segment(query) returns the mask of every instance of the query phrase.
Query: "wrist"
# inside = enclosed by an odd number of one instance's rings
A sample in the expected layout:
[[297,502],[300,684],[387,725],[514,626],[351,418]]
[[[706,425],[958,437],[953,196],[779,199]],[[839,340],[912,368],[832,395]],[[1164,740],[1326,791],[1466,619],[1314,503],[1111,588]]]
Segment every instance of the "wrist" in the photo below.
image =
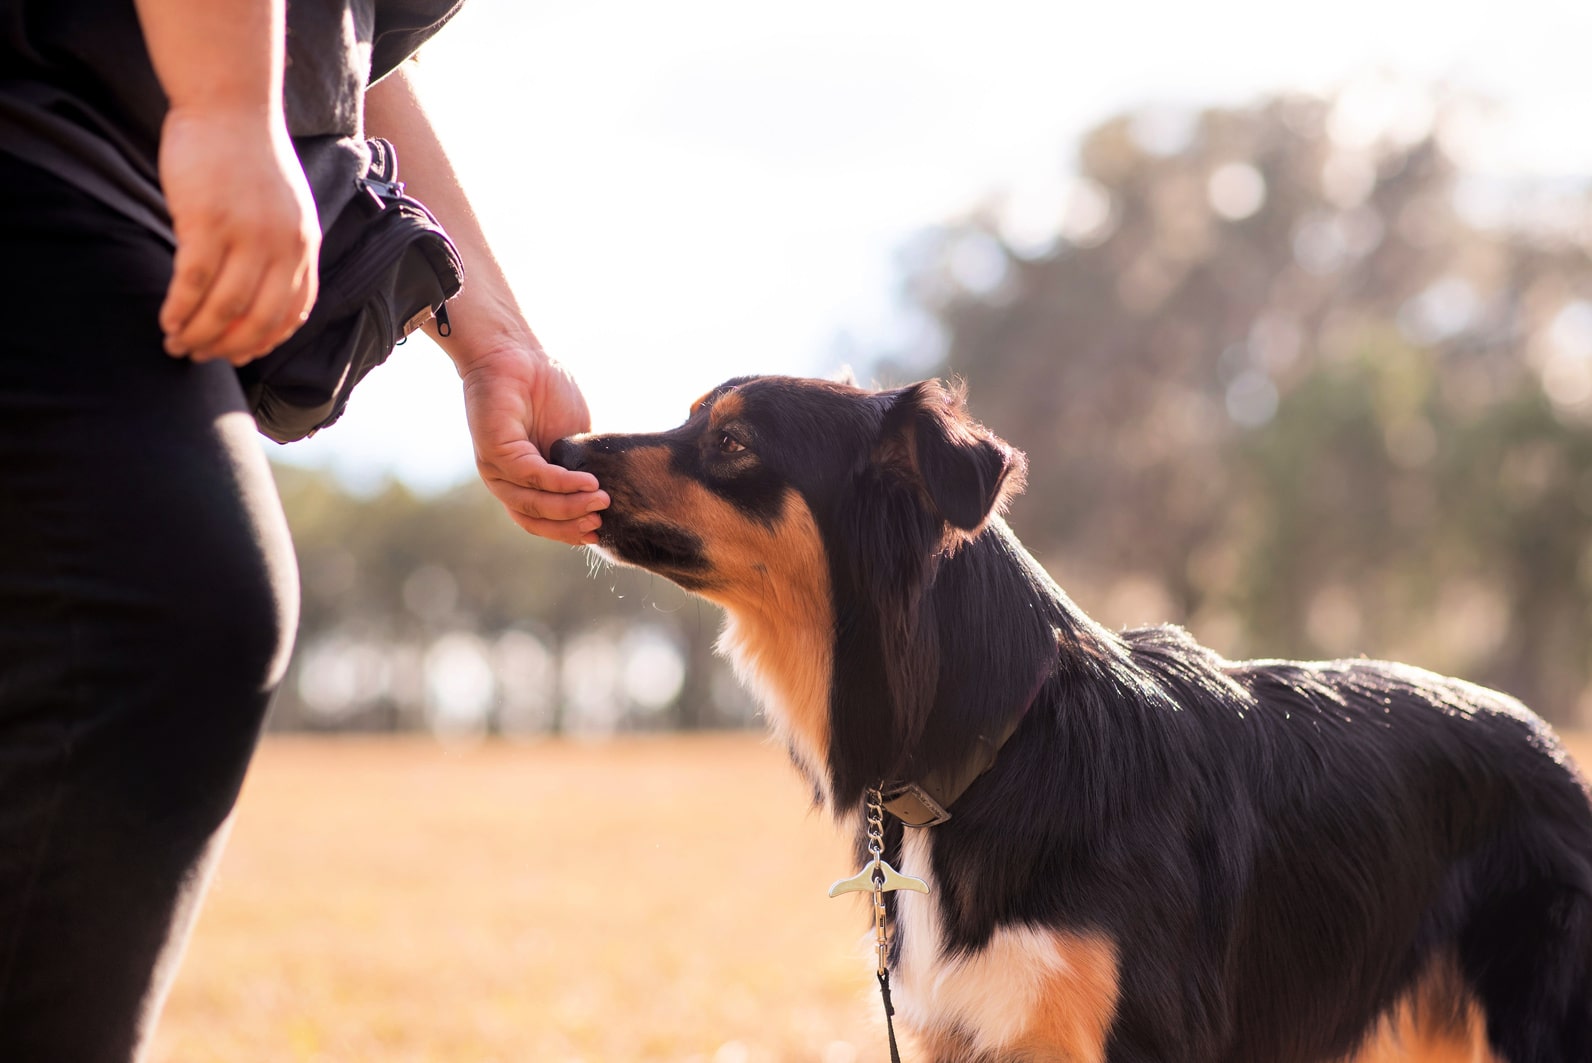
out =
[[462,347],[441,339],[440,344],[451,359],[460,378],[464,379],[483,371],[511,368],[520,373],[539,372],[552,361],[531,335],[523,338],[501,337],[491,343]]
[[439,334],[435,320],[427,323],[425,330],[450,358],[461,378],[484,366],[517,363],[540,368],[550,360],[530,327],[517,317],[484,324],[470,305],[460,306],[457,298],[448,303],[449,333],[446,337]]
[[279,137],[287,139],[285,119],[280,100],[219,97],[185,103],[172,102],[165,116],[165,126],[207,126],[213,133],[226,132],[255,143],[268,144]]

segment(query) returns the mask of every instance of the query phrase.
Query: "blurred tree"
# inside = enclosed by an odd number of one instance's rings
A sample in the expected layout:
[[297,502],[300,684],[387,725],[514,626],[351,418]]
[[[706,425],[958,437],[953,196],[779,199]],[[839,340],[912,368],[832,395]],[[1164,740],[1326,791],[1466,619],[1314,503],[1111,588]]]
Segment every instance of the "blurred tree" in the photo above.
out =
[[1503,186],[1466,173],[1454,160],[1477,110],[1463,98],[1380,87],[1325,100],[1289,97],[1195,114],[1148,112],[1111,119],[1083,138],[1073,183],[1047,234],[1018,229],[999,204],[922,237],[907,252],[907,297],[940,322],[946,349],[937,370],[967,378],[974,412],[1031,457],[1030,485],[1012,523],[1085,607],[1116,624],[1178,620],[1230,655],[1389,655],[1504,687],[1560,721],[1592,710],[1592,264],[1585,190]]
[[[495,500],[473,482],[431,499],[420,498],[395,483],[368,497],[350,495],[326,474],[278,465],[276,477],[295,540],[302,580],[301,621],[294,664],[273,713],[273,726],[402,729],[434,725],[448,695],[427,687],[429,655],[445,647],[464,670],[464,709],[485,697],[479,719],[467,721],[490,731],[515,725],[511,693],[546,705],[545,717],[533,720],[534,728],[560,732],[567,723],[563,652],[573,638],[597,628],[645,623],[664,632],[678,649],[685,674],[678,693],[662,713],[643,713],[619,704],[620,726],[696,727],[746,723],[739,705],[724,715],[710,699],[721,664],[709,652],[718,627],[717,613],[660,579],[631,569],[607,569],[579,551],[528,536],[508,520]],[[532,637],[549,658],[527,674],[526,638],[504,640],[507,633]],[[319,706],[300,680],[308,668],[328,692]],[[603,676],[619,700],[624,694],[612,676]],[[537,684],[540,690],[512,691],[515,684]]]

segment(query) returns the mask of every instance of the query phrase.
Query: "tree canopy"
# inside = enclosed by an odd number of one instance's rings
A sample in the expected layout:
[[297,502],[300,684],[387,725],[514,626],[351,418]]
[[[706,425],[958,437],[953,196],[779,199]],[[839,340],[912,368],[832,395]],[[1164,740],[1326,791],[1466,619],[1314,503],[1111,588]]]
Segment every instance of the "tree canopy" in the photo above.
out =
[[913,249],[908,296],[942,325],[946,349],[935,370],[967,379],[974,413],[1030,455],[1029,487],[1012,523],[1086,608],[1117,624],[1177,620],[1230,656],[1391,656],[1503,687],[1560,721],[1592,710],[1587,652],[1592,636],[1592,282],[1585,189],[1506,186],[1466,173],[1453,147],[1474,112],[1466,100],[1432,95],[1418,118],[1368,130],[1344,118],[1345,101],[1287,97],[1181,116],[1120,116],[1092,130],[1078,149],[1077,181],[1048,242],[1010,232],[997,206],[929,234]]

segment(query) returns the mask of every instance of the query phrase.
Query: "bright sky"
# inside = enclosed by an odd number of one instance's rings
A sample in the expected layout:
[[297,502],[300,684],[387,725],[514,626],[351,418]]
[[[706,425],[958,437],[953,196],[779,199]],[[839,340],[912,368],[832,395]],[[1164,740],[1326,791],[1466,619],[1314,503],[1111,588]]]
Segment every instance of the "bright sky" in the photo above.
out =
[[[1282,88],[1322,92],[1373,73],[1477,89],[1500,104],[1495,123],[1469,163],[1501,174],[1592,176],[1588,107],[1592,102],[1592,6],[1579,0],[1516,0],[1509,4],[1356,0],[1310,6],[1264,1],[1048,3],[1041,0],[817,0],[779,7],[736,0],[476,0],[426,49],[420,71],[429,106],[539,337],[577,373],[599,429],[644,430],[677,424],[691,399],[728,376],[751,372],[830,373],[841,364],[911,344],[911,324],[895,305],[897,251],[912,234],[1002,195],[1031,215],[1059,217],[1075,140],[1092,124],[1126,108],[1239,103]],[[315,439],[271,452],[286,460],[331,467],[356,487],[392,474],[423,490],[443,487],[474,474],[456,378],[447,359],[422,338],[405,346],[361,385],[344,420]]]

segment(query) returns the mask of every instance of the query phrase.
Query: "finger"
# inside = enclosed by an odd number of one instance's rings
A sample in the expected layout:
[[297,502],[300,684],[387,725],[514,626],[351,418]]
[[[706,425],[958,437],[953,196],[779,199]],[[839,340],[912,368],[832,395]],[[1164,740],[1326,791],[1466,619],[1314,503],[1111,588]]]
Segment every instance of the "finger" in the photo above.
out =
[[530,517],[563,521],[572,521],[606,508],[609,504],[609,496],[604,492],[585,492],[574,494],[562,494],[525,488],[503,479],[488,480],[488,486],[501,503],[511,510]]
[[590,529],[584,526],[585,521],[556,521],[529,517],[511,510],[508,515],[522,529],[539,537],[574,545],[594,545],[599,540],[594,528]]
[[279,332],[280,316],[264,324],[253,324],[258,313],[257,307],[252,309],[226,330],[218,341],[204,352],[206,356],[227,361],[235,366],[241,366],[269,352],[276,346],[265,337]]
[[308,257],[295,268],[291,267],[290,294],[286,302],[284,313],[266,340],[263,354],[289,340],[307,321],[314,307],[318,294],[319,269],[317,257],[318,245],[311,247]]
[[313,289],[311,298],[300,307],[296,307],[280,319],[272,329],[265,342],[260,345],[254,357],[260,357],[270,353],[293,337],[307,322],[313,307]]
[[215,242],[190,239],[180,243],[174,258],[172,278],[158,316],[159,323],[167,338],[166,350],[173,355],[186,354],[186,348],[179,349],[173,338],[188,323],[203,300],[217,274],[222,258],[222,247]]
[[595,476],[586,472],[568,470],[548,462],[529,440],[520,440],[512,447],[502,447],[497,454],[484,457],[480,462],[485,477],[489,468],[496,476],[515,484],[557,494],[572,494],[597,491],[599,486]]
[[[215,279],[197,309],[188,321],[171,339],[180,348],[203,360],[217,356],[216,347],[229,327],[247,317],[255,306],[266,265],[265,259],[257,253],[234,250],[226,256]],[[253,322],[243,321],[241,325],[246,327]]]
[[272,327],[266,339],[245,352],[227,359],[235,366],[241,366],[271,353],[292,337],[307,319],[308,315],[305,311],[280,318]]
[[257,298],[244,316],[232,322],[207,353],[226,359],[236,365],[243,364],[270,351],[291,336],[306,315],[302,288],[303,279],[292,262],[269,267],[259,282]]

